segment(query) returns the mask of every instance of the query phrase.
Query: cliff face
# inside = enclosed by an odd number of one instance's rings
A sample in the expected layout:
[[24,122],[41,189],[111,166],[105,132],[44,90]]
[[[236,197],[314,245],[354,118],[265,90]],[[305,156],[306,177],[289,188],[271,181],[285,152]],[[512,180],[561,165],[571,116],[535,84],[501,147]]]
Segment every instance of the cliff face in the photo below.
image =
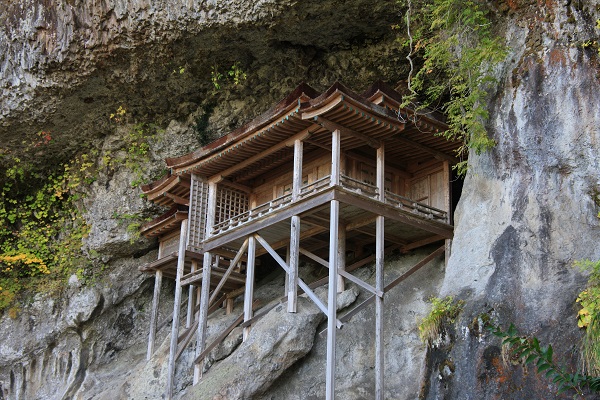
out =
[[[386,314],[386,397],[395,398],[495,399],[496,398],[554,398],[555,388],[538,375],[516,366],[502,366],[500,343],[479,328],[477,321],[485,313],[505,327],[510,323],[554,346],[558,355],[574,366],[580,332],[576,329],[574,300],[586,279],[572,264],[575,259],[600,259],[598,207],[593,198],[600,192],[600,90],[597,49],[584,43],[598,39],[599,2],[538,1],[496,2],[498,32],[505,35],[511,53],[497,71],[499,85],[489,97],[489,134],[499,143],[491,152],[472,156],[455,220],[455,237],[446,271],[438,262],[386,299],[392,312]],[[197,145],[193,126],[198,116],[209,112],[208,126],[214,133],[223,133],[269,107],[302,80],[321,88],[338,79],[359,90],[379,77],[394,82],[404,78],[403,55],[388,28],[399,19],[395,2],[277,1],[250,2],[172,1],[0,1],[0,136],[6,149],[17,150],[20,141],[40,130],[52,131],[55,139],[40,163],[63,159],[87,146],[108,147],[124,133],[109,123],[109,114],[124,105],[135,119],[152,120],[167,129],[144,166],[149,170],[160,168],[162,157],[178,155]],[[84,284],[72,277],[62,299],[40,294],[23,305],[18,316],[3,315],[0,321],[0,398],[106,398],[161,395],[165,371],[160,356],[146,365],[144,357],[152,281],[137,273],[137,266],[156,257],[152,242],[137,241],[134,245],[114,214],[148,212],[124,170],[100,178],[89,189],[85,206],[92,231],[85,245],[104,257],[108,272],[97,282]],[[370,315],[357,316],[339,335],[338,366],[339,394],[345,398],[366,398],[373,387]],[[294,353],[296,362],[275,381],[260,387],[261,398],[321,398],[324,391],[324,340],[317,335]],[[415,320],[427,313],[426,298],[452,294],[467,302],[448,341],[429,354],[418,341]],[[243,85],[226,84],[215,92],[210,71],[226,72],[237,61],[248,76]],[[386,268],[394,277],[423,253],[393,261]],[[189,395],[189,371],[178,370],[178,394]],[[165,290],[161,318],[169,313],[172,292]],[[317,320],[309,318],[303,335],[315,335]],[[361,272],[366,280],[374,278],[368,268]]]

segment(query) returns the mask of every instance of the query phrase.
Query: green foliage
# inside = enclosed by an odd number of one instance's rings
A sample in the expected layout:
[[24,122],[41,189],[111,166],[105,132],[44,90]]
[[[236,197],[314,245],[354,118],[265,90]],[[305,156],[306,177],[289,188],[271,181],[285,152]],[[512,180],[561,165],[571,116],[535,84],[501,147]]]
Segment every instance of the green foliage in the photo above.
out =
[[[417,114],[431,108],[440,108],[447,114],[449,129],[442,135],[451,140],[461,140],[463,144],[458,151],[458,156],[464,158],[470,148],[478,154],[493,147],[496,143],[486,134],[485,123],[489,116],[486,105],[488,90],[495,82],[492,72],[494,67],[505,58],[507,51],[500,37],[494,37],[489,16],[485,8],[485,2],[476,0],[401,0],[402,4],[408,7],[406,22],[408,37],[404,44],[409,48],[408,58],[411,64],[411,70],[408,81],[410,95],[406,96],[403,106],[413,105]],[[466,173],[466,160],[456,166],[461,174]],[[420,105],[416,105],[417,97],[421,100]],[[415,71],[415,61],[420,65]]]
[[44,177],[35,176],[31,164],[22,162],[16,157],[12,158],[13,165],[6,170],[2,179],[4,183],[0,192],[0,311],[10,305],[18,294],[24,290],[35,289],[49,280],[58,279],[72,273],[75,266],[85,262],[85,257],[81,251],[81,241],[87,234],[89,229],[75,203],[82,198],[81,185],[90,183],[93,179],[93,163],[90,155],[81,155],[69,163],[63,164],[55,171]]
[[150,220],[150,218],[144,218],[138,214],[122,214],[114,213],[113,216],[120,224],[127,224],[126,228],[126,232],[130,235],[130,243],[133,243],[140,238],[140,227],[146,222]]
[[[131,126],[130,130],[123,138],[123,143],[120,149],[102,155],[102,163],[109,171],[113,171],[119,166],[123,165],[133,173],[134,178],[131,183],[131,187],[137,187],[147,178],[145,164],[149,157],[151,143],[161,131],[155,124],[139,122]],[[125,124],[128,119],[127,110],[121,106],[116,112],[110,115],[110,119],[119,124]]]
[[235,62],[228,70],[222,73],[217,66],[212,66],[211,71],[211,82],[215,90],[220,90],[223,84],[226,84],[234,86],[238,86],[242,84],[247,78],[247,74],[242,68],[239,62]]
[[582,271],[587,271],[590,273],[587,286],[578,296],[576,301],[581,307],[577,316],[577,323],[580,328],[585,329],[585,333],[582,339],[581,346],[581,361],[583,370],[587,373],[596,375],[600,375],[600,261],[582,260],[575,263]]
[[430,299],[432,306],[430,313],[422,319],[418,327],[421,341],[425,344],[432,345],[440,336],[443,332],[443,323],[448,322],[453,323],[455,319],[462,310],[464,303],[462,300],[455,302],[453,296],[448,296],[442,299],[434,297]]
[[507,331],[503,331],[499,326],[489,326],[488,329],[496,336],[501,338],[503,345],[508,346],[509,350],[515,358],[519,359],[525,365],[535,365],[537,369],[538,374],[542,374],[553,383],[557,385],[557,395],[569,391],[574,391],[578,395],[583,396],[586,387],[595,392],[600,392],[600,377],[596,377],[583,374],[579,372],[573,373],[569,373],[564,366],[556,364],[553,359],[553,349],[551,345],[542,347],[536,337],[529,337],[520,335],[512,323]]
[[[7,150],[0,149],[0,228],[0,311],[8,307],[25,291],[51,290],[58,287],[67,277],[75,273],[86,282],[94,278],[100,260],[92,254],[85,255],[82,250],[82,240],[89,234],[89,227],[83,217],[81,208],[85,185],[91,184],[97,177],[99,167],[112,172],[119,166],[124,166],[135,174],[132,185],[137,186],[146,175],[145,163],[149,156],[150,142],[159,130],[151,124],[139,123],[134,125],[125,136],[121,147],[101,155],[94,149],[88,153],[79,155],[69,162],[60,164],[50,171],[40,169],[34,157],[27,156],[45,149],[38,147],[47,145],[52,139],[51,133],[44,131],[39,132],[28,142],[23,142],[22,157],[15,156]],[[122,105],[109,117],[116,124],[127,124],[129,117],[127,111]],[[137,217],[128,221],[128,232],[136,231],[142,221]],[[100,165],[95,164],[100,157]]]

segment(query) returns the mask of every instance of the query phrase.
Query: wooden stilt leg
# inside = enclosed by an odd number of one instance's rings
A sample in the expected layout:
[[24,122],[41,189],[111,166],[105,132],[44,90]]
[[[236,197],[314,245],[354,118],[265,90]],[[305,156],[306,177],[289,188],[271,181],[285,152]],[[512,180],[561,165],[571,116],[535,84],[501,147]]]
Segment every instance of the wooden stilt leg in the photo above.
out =
[[291,221],[290,251],[289,262],[290,272],[288,275],[288,312],[296,313],[297,303],[298,273],[299,257],[300,227],[300,218],[297,216],[292,216]]
[[[288,296],[289,288],[289,275],[287,274],[285,275],[284,284],[284,290],[285,296]],[[289,243],[288,246],[286,248],[286,265],[290,266],[290,248]]]
[[[212,256],[210,252],[206,252],[203,257],[202,284],[200,298],[200,307],[198,319],[199,321],[197,335],[196,356],[197,356],[204,351],[206,340],[206,330],[208,314],[209,298],[212,263]],[[193,384],[196,385],[199,381],[202,375],[202,362],[201,362],[194,365],[194,371]]]
[[[376,383],[375,400],[384,400],[384,340],[383,342],[384,335],[383,322],[384,306],[383,297],[375,296],[376,303],[375,306],[376,310],[375,315],[376,322],[375,331],[375,379]],[[382,292],[384,291],[384,216],[378,216],[376,222],[376,289]]]
[[447,267],[448,263],[451,253],[452,239],[446,239],[445,242],[445,267]]
[[[189,328],[193,322],[194,316],[195,295],[196,289],[194,285],[190,285],[188,289],[187,315],[186,316],[186,328]],[[197,271],[197,261],[193,260],[191,264],[191,272]]]
[[[252,307],[253,297],[254,281],[255,259],[256,241],[255,237],[250,235],[248,245],[248,257],[246,275],[246,283],[244,301],[244,321],[247,321],[251,319],[253,315]],[[248,337],[250,331],[250,327],[245,327],[243,331],[243,340],[246,341]]]
[[[383,296],[375,296],[376,309],[375,316],[376,322],[375,331],[375,380],[376,384],[375,393],[375,400],[384,400],[384,329],[383,325],[384,303]],[[376,289],[382,293],[384,292],[384,216],[377,216],[376,223]],[[377,150],[377,179],[378,196],[379,200],[385,202],[385,148],[383,142]]]
[[336,339],[337,299],[337,268],[333,267],[337,265],[338,253],[337,249],[338,237],[339,201],[332,199],[330,214],[330,237],[329,260],[330,265],[328,283],[329,281],[328,296],[328,320],[327,343],[326,387],[326,399],[331,400],[335,399],[335,353]]
[[155,339],[157,323],[158,315],[159,301],[161,289],[162,281],[162,270],[157,270],[155,273],[155,279],[153,299],[152,309],[151,313],[150,322],[149,337],[147,353],[147,360],[150,360],[154,351]]
[[175,289],[175,295],[173,316],[168,366],[166,395],[167,399],[171,399],[173,394],[175,363],[178,342],[182,287],[180,283],[184,272],[185,258],[185,254],[187,242],[187,220],[183,220],[181,226],[180,240],[179,244],[177,270]]
[[[338,261],[337,266],[338,270],[345,270],[346,264],[346,228],[345,224],[341,221],[339,221],[338,226],[338,243],[337,247],[338,253]],[[339,294],[345,290],[345,282],[344,278],[340,275],[338,275],[338,283],[337,290]]]

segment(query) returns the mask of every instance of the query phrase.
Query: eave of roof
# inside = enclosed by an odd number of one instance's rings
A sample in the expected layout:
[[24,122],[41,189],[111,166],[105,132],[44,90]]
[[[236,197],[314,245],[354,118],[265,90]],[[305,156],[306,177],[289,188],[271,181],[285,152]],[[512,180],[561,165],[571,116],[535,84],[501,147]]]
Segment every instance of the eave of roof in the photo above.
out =
[[[232,132],[193,152],[180,157],[165,159],[173,174],[142,188],[156,202],[158,198],[172,187],[177,187],[175,180],[177,176],[194,172],[209,177],[265,150],[303,130],[313,133],[319,129],[322,137],[324,130],[313,117],[325,115],[329,112],[333,115],[344,107],[362,118],[363,122],[353,118],[354,123],[366,123],[370,120],[375,122],[375,128],[367,130],[388,137],[391,131],[402,132],[405,127],[412,126],[412,131],[407,129],[407,136],[423,140],[413,132],[424,133],[431,135],[447,129],[447,124],[432,116],[419,114],[417,119],[414,111],[409,108],[399,108],[403,97],[399,93],[384,83],[380,81],[375,83],[361,95],[354,92],[338,82],[319,95],[314,89],[305,84],[301,84],[289,95],[263,114]],[[441,152],[450,152],[455,145],[436,144]],[[159,200],[166,205],[172,205],[166,200]],[[377,126],[387,129],[386,133]]]
[[180,157],[170,158],[165,159],[167,166],[175,170],[180,170],[187,166],[202,158],[218,152],[231,143],[239,140],[273,123],[296,108],[304,101],[317,96],[318,92],[306,83],[302,83],[289,95],[263,114],[240,127],[230,133],[219,138],[205,146],[193,152]]
[[182,220],[188,219],[188,211],[186,207],[174,206],[170,210],[145,224],[140,229],[140,234],[146,237],[154,237],[162,235],[169,232],[178,227]]

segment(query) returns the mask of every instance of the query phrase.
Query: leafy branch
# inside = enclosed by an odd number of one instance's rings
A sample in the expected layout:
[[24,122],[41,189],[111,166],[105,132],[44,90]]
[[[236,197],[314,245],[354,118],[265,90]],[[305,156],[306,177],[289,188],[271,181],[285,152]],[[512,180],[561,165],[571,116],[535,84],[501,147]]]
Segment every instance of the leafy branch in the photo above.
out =
[[[407,8],[405,20],[408,39],[403,43],[409,50],[407,57],[410,64],[408,87],[410,94],[404,97],[403,107],[413,107],[418,114],[427,113],[439,108],[447,114],[449,129],[442,134],[449,140],[460,140],[464,143],[457,151],[459,157],[465,158],[470,148],[478,154],[491,148],[496,144],[488,135],[484,125],[489,116],[486,106],[487,91],[496,81],[493,75],[493,68],[505,58],[507,50],[500,37],[494,37],[491,28],[491,21],[481,1],[473,0],[401,0]],[[466,161],[462,161],[456,167],[461,175],[466,172]],[[417,69],[414,64],[421,64]]]
[[512,323],[507,331],[503,331],[499,326],[488,326],[488,330],[496,336],[502,339],[502,344],[508,346],[509,350],[514,357],[521,360],[524,365],[528,365],[532,364],[536,366],[538,374],[542,374],[553,383],[558,385],[558,395],[571,390],[575,391],[577,395],[584,396],[584,391],[586,387],[595,392],[600,392],[600,377],[589,376],[579,372],[574,373],[569,373],[564,367],[554,362],[553,355],[553,349],[551,345],[545,346],[541,346],[537,338],[520,335]]

